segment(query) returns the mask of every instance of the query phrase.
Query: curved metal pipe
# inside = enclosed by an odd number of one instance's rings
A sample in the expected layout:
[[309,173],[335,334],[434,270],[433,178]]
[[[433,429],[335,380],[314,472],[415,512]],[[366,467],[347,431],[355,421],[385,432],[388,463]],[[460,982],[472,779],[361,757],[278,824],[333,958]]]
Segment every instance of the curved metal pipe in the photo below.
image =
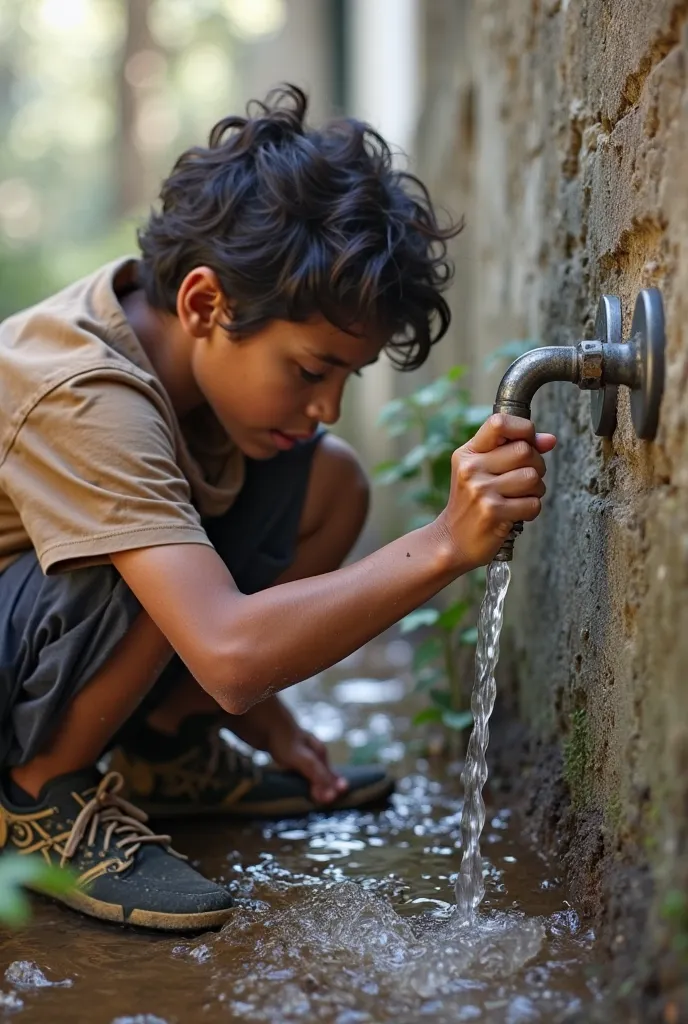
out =
[[535,393],[544,384],[557,381],[568,381],[578,385],[581,376],[580,372],[578,346],[549,346],[533,350],[516,359],[507,370],[499,386],[494,407],[494,412],[530,418],[530,406]]
[[[642,382],[642,356],[639,344],[633,340],[627,344],[605,344],[595,340],[579,342],[576,346],[553,346],[537,348],[516,359],[506,371],[499,386],[493,412],[531,418],[531,402],[538,389],[546,383],[561,381],[569,382],[584,390],[599,390],[608,384],[615,385],[623,384],[632,389],[638,389]],[[515,538],[523,531],[523,523],[516,524],[496,556],[496,560],[512,561]]]
[[[662,297],[658,289],[642,289],[637,299],[633,317],[631,340],[624,344],[621,337],[621,307],[618,297],[606,295],[600,299],[596,324],[599,340],[581,341],[575,346],[551,346],[534,349],[520,357],[506,370],[497,392],[493,412],[531,418],[530,406],[535,393],[544,384],[557,381],[571,382],[581,389],[598,392],[592,405],[593,427],[597,435],[611,437],[616,423],[616,388],[622,384],[631,391],[631,413],[637,436],[642,440],[653,440],[656,433],[665,377],[665,329]],[[496,556],[497,560],[512,560],[515,537],[523,530],[523,523],[516,523],[509,536]]]
[[[583,373],[580,346],[549,346],[535,349],[516,359],[506,371],[499,386],[493,411],[497,413],[513,415],[531,419],[531,400],[540,387],[547,383],[559,381],[567,381],[580,386]],[[517,522],[494,559],[501,561],[512,561],[515,539],[523,531],[523,522]]]

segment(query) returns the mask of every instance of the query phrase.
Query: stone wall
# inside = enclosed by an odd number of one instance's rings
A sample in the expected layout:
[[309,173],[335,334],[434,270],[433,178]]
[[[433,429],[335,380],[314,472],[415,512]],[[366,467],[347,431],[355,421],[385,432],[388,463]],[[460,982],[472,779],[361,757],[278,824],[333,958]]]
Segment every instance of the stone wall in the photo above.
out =
[[452,297],[456,327],[440,361],[467,360],[474,368],[474,384],[480,400],[493,400],[495,380],[482,371],[484,353],[514,336],[567,345],[592,334],[596,304],[603,291],[621,296],[627,338],[635,295],[642,286],[657,285],[664,294],[668,337],[668,376],[657,441],[638,443],[631,426],[627,393],[620,395],[618,427],[612,441],[597,440],[590,429],[589,398],[568,385],[547,386],[536,401],[533,418],[559,436],[559,449],[550,459],[546,511],[518,542],[511,605],[520,713],[531,729],[541,825],[555,824],[575,891],[599,921],[603,939],[618,957],[630,959],[648,984],[670,992],[688,968],[688,841],[688,90],[688,2],[684,0],[427,0],[428,96],[419,137],[419,165],[435,196],[466,216],[469,229],[457,244],[457,279]]

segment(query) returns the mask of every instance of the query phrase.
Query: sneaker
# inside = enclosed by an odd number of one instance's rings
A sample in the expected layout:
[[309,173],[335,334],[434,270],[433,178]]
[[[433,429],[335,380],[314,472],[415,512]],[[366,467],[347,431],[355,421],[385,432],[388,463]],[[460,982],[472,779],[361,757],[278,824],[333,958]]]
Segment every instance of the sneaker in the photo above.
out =
[[146,825],[147,815],[120,796],[124,781],[118,773],[110,772],[103,777],[94,770],[66,774],[46,783],[32,807],[15,807],[0,789],[0,849],[20,854],[41,855],[47,863],[71,867],[77,876],[74,889],[55,898],[80,912],[104,920],[163,930],[199,930],[220,926],[232,913],[233,900],[225,888],[204,878],[187,863],[186,858],[172,850],[169,836],[156,834]]
[[360,808],[380,803],[388,798],[394,788],[394,781],[383,769],[376,766],[349,766],[334,769],[348,781],[349,787],[337,800],[325,805],[316,804],[311,798],[309,781],[297,772],[271,767],[259,767],[223,740],[216,720],[202,715],[184,721],[176,738],[179,754],[171,759],[154,759],[145,749],[145,740],[139,739],[135,750],[134,744],[114,749],[109,765],[124,777],[127,794],[152,817],[168,818],[177,816],[222,814],[239,817],[264,818],[280,818],[324,810]]

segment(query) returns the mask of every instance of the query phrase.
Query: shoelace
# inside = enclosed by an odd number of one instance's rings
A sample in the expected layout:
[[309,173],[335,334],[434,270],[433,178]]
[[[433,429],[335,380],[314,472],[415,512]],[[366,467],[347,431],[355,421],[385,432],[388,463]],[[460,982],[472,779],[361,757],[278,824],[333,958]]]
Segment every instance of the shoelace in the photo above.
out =
[[62,866],[73,857],[85,836],[87,846],[92,847],[95,843],[98,830],[101,825],[104,829],[103,852],[107,852],[112,842],[113,848],[121,852],[126,862],[130,865],[134,856],[143,844],[159,843],[171,854],[181,859],[188,859],[171,848],[171,836],[155,834],[145,823],[148,819],[148,815],[119,795],[124,785],[123,775],[112,770],[103,777],[94,795],[85,805],[77,816],[63,850],[61,861]]

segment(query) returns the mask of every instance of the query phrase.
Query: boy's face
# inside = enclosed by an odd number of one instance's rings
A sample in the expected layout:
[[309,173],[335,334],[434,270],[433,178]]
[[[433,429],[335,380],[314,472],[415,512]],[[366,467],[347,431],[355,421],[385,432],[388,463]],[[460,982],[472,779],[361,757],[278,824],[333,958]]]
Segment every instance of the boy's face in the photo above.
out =
[[349,377],[377,359],[384,344],[383,339],[349,335],[321,317],[302,323],[276,320],[245,340],[233,341],[220,323],[227,320],[226,312],[218,316],[205,337],[196,337],[193,345],[192,370],[196,385],[238,447],[250,458],[267,459],[311,436],[319,424],[334,424],[339,418],[343,390]]

